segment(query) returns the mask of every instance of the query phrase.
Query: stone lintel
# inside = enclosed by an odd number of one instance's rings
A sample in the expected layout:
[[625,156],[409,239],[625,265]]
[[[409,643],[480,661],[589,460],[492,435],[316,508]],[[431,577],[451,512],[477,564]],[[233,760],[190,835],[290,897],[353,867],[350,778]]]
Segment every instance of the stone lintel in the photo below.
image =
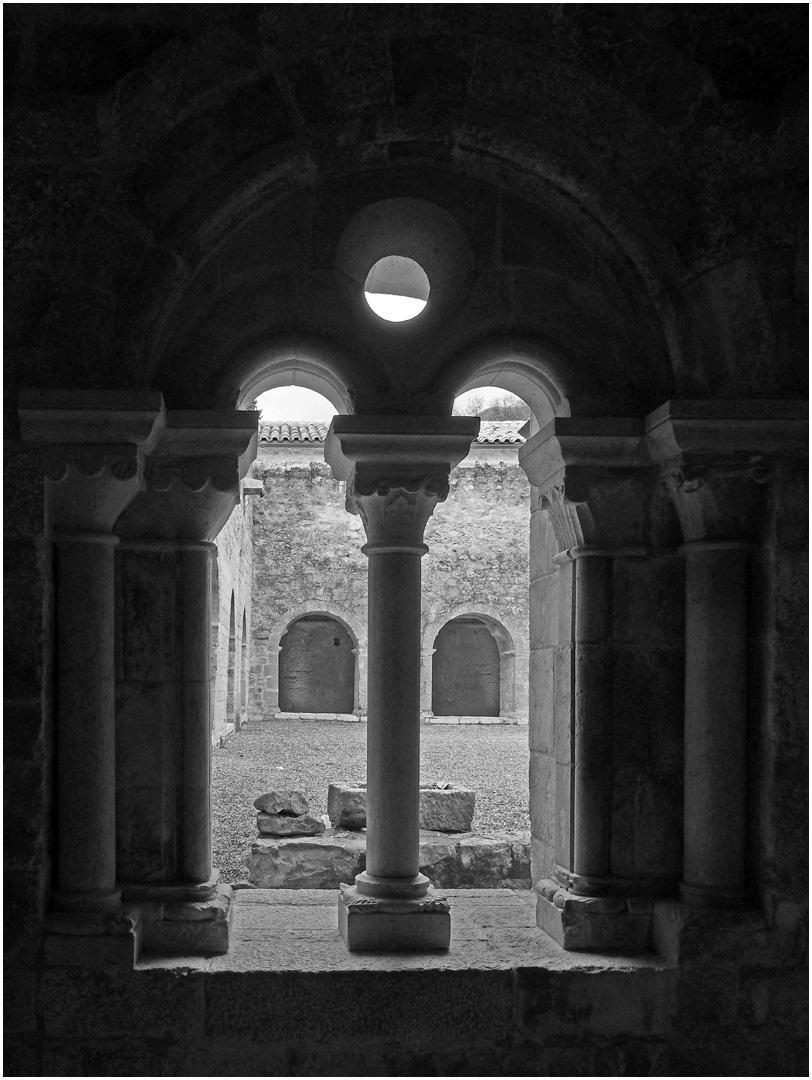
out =
[[561,887],[557,881],[543,880],[536,885],[537,898],[536,915],[537,925],[567,951],[639,953],[649,951],[652,946],[654,900],[650,897],[601,897],[579,896]]
[[474,417],[371,416],[340,415],[333,418],[325,442],[325,458],[337,480],[348,480],[361,464],[366,472],[379,472],[388,476],[416,476],[423,473],[442,472],[446,474],[466,457],[479,430],[479,419]]
[[148,452],[162,431],[166,416],[162,395],[156,391],[120,390],[22,390],[19,396],[19,410],[21,434],[24,441],[41,444],[106,444],[135,443]]
[[338,906],[338,922],[341,935],[349,951],[363,952],[416,951],[448,950],[450,944],[450,907],[446,899],[438,895],[430,885],[425,896],[414,900],[372,897],[361,893],[356,886],[342,884],[339,891]]
[[649,414],[645,420],[645,440],[653,461],[664,462],[683,454],[694,454],[724,459],[733,456],[804,456],[808,451],[808,404],[804,401],[782,400],[671,400]]
[[636,418],[600,418],[556,417],[519,448],[519,462],[531,484],[543,491],[562,482],[565,476],[572,476],[572,469],[598,470],[635,468],[645,464],[641,459],[641,441],[643,433],[643,422]]

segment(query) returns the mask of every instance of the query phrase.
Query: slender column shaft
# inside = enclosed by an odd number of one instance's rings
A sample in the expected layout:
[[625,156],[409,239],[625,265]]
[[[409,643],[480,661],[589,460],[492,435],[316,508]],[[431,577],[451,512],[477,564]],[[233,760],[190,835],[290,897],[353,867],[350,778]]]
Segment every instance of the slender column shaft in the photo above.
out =
[[683,894],[687,901],[728,904],[744,897],[745,888],[747,575],[749,558],[745,547],[735,544],[694,543],[686,545],[686,611],[684,877]]
[[58,541],[57,700],[57,768],[58,906],[66,910],[99,911],[114,909],[120,900],[116,884],[115,786],[114,581],[114,548],[117,538],[107,534],[77,534],[61,536]]
[[377,877],[414,879],[419,867],[420,677],[421,556],[417,552],[369,552],[369,666],[367,747],[368,779],[367,872]]
[[577,876],[605,878],[611,874],[612,750],[611,667],[610,663],[612,558],[596,555],[576,558],[574,568],[574,652],[573,661],[574,695],[573,709],[574,727],[574,806],[573,871]]
[[180,667],[180,722],[182,731],[181,772],[181,803],[182,807],[179,870],[184,880],[194,883],[207,882],[212,874],[210,792],[211,757],[210,682],[211,673],[210,620],[211,558],[216,549],[214,544],[200,542],[184,544],[178,554],[178,639],[181,644]]

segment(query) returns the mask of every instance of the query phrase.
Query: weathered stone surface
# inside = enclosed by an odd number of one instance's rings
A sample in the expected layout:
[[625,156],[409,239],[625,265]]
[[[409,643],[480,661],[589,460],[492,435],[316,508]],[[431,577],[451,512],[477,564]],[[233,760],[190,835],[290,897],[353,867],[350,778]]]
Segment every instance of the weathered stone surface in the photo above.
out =
[[470,830],[475,808],[475,791],[468,789],[455,787],[441,788],[431,788],[427,786],[420,789],[420,829],[449,832],[465,832]]
[[351,882],[365,867],[365,837],[350,833],[344,833],[339,836],[328,835],[315,841],[304,838],[300,840],[258,840],[252,846],[248,861],[248,881],[261,889],[336,889],[341,882]]
[[361,783],[350,783],[348,784],[330,784],[328,788],[328,816],[334,828],[358,830],[366,827],[366,785]]
[[309,810],[309,803],[300,791],[285,789],[272,789],[258,798],[254,802],[255,808],[264,814],[275,815],[281,814],[286,815],[298,816],[307,814]]
[[[296,839],[259,839],[253,843],[248,862],[248,881],[255,887],[265,889],[335,889],[341,882],[350,883],[365,867],[366,834],[360,832],[329,829],[324,835]],[[478,837],[467,834],[452,838],[444,833],[421,831],[418,870],[430,878],[434,885],[443,888],[530,888],[528,839],[515,835]]]
[[297,816],[292,816],[288,814],[272,814],[258,813],[257,818],[258,831],[261,835],[282,836],[300,836],[317,835],[325,831],[325,825],[322,819],[308,813]]
[[[421,785],[420,794],[420,828],[424,830],[461,833],[470,830],[475,808],[475,791],[454,786],[442,787],[438,785]],[[328,795],[328,815],[334,828],[357,829],[366,828],[366,785],[361,783],[329,784]]]

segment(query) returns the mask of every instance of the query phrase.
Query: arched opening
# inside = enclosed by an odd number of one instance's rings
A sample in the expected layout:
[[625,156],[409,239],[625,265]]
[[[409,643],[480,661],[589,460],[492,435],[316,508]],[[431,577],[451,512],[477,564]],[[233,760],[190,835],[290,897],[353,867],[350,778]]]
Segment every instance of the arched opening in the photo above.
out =
[[290,713],[322,713],[345,714],[353,712],[355,680],[355,655],[354,644],[348,632],[336,619],[324,614],[304,615],[291,624],[281,639],[279,657],[279,711]]
[[247,718],[248,700],[249,672],[248,638],[247,625],[247,617],[246,610],[243,608],[242,628],[240,652],[241,653],[240,662],[240,723],[244,722]]
[[236,658],[235,598],[232,590],[230,606],[227,669],[226,724],[237,725],[236,692],[238,672]]
[[496,641],[485,624],[476,618],[461,617],[447,622],[435,639],[432,669],[432,710],[436,716],[499,716],[501,671],[500,656]]

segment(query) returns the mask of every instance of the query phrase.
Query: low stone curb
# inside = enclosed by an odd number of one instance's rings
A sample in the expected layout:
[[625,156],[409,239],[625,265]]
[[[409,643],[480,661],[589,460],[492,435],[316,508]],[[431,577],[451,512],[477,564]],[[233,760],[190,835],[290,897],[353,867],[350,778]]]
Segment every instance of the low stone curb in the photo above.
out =
[[[317,837],[276,838],[262,837],[253,843],[248,862],[248,883],[254,887],[272,889],[337,889],[340,883],[352,883],[356,874],[365,869],[366,832],[329,829]],[[485,837],[472,833],[452,834],[420,831],[420,872],[426,874],[437,888],[530,888],[530,838],[523,834],[493,834]]]

